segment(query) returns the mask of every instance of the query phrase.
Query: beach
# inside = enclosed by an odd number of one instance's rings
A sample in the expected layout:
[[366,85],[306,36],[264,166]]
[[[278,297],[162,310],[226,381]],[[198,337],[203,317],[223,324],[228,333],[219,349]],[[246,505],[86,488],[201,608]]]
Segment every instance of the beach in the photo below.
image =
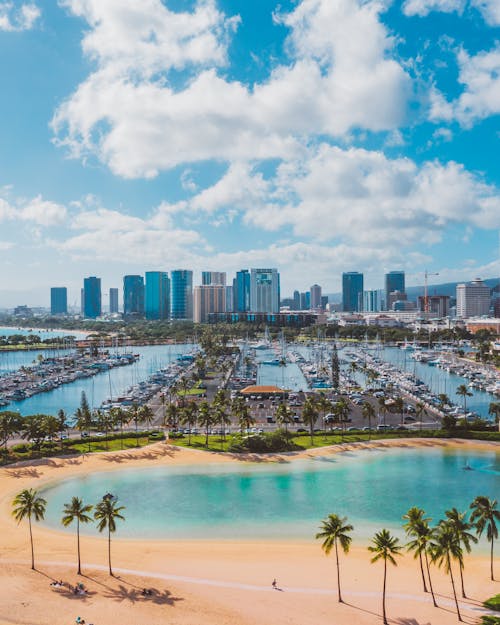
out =
[[[49,459],[2,468],[0,474],[0,624],[70,625],[78,616],[95,625],[128,625],[170,623],[181,625],[205,624],[210,625],[301,625],[335,623],[369,624],[382,621],[382,563],[370,564],[370,555],[365,545],[353,544],[349,554],[341,557],[341,580],[344,604],[337,602],[335,555],[325,556],[318,541],[225,541],[201,540],[149,541],[119,538],[119,530],[112,540],[113,578],[108,573],[106,538],[81,536],[83,576],[76,576],[76,538],[74,533],[55,531],[35,523],[33,528],[36,571],[30,570],[30,552],[27,522],[17,525],[11,514],[11,500],[23,488],[40,488],[61,478],[133,467],[234,462],[233,456],[183,449],[159,443],[150,447],[131,451],[84,455],[68,459]],[[388,572],[387,611],[389,622],[401,625],[445,625],[458,622],[449,578],[433,566],[432,578],[439,608],[434,608],[430,594],[423,592],[418,563],[406,552]],[[482,612],[481,601],[500,592],[500,582],[489,581],[489,557],[480,552],[465,559],[465,582],[468,599],[459,600],[465,622],[473,623]],[[490,450],[497,447],[486,442],[412,440],[372,442],[371,446],[395,447],[432,446],[467,446]],[[286,456],[287,460],[369,446],[364,443],[313,450]],[[74,595],[66,585],[84,583],[87,595]],[[59,589],[49,584],[55,580],[62,580],[66,586]],[[270,462],[280,460],[280,455],[269,457]],[[500,581],[500,565],[497,558],[497,577]],[[142,595],[143,588],[151,589],[151,594]],[[277,590],[272,587],[272,580],[277,579]]]

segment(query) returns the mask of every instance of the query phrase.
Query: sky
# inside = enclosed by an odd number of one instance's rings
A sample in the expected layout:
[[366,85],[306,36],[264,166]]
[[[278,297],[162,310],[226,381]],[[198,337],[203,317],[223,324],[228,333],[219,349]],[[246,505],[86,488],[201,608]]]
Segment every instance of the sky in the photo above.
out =
[[0,0],[0,308],[19,304],[48,305],[50,286],[68,286],[70,304],[77,304],[84,276],[101,276],[103,289],[122,286],[122,276],[151,270],[194,269],[194,283],[199,285],[201,270],[227,271],[229,279],[241,268],[278,267],[283,296],[319,283],[325,292],[339,292],[343,271],[363,271],[366,289],[383,288],[384,272],[404,269],[408,285],[422,284],[425,270],[431,273],[429,284],[500,275],[500,0]]

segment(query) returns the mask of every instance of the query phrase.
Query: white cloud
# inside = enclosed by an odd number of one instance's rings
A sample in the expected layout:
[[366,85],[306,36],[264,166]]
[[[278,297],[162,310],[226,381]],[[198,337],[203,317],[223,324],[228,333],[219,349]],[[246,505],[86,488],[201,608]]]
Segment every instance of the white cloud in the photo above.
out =
[[479,120],[500,113],[500,44],[488,52],[481,52],[472,57],[462,49],[458,54],[459,75],[458,80],[464,87],[462,94],[455,100],[447,101],[443,94],[436,90],[431,93],[430,102],[430,116],[432,120],[443,120],[448,121],[457,120],[461,125],[469,127]]
[[430,12],[435,11],[450,13],[455,12],[462,14],[466,5],[466,0],[406,0],[403,5],[403,13],[408,16],[417,16],[422,17],[427,16]]
[[0,251],[6,251],[11,249],[14,247],[14,243],[9,241],[0,241]]
[[500,25],[500,4],[498,0],[471,0],[471,5],[477,8],[482,14],[486,22],[491,26],[496,26]]
[[7,191],[7,197],[0,197],[0,223],[3,221],[14,221],[16,220],[28,222],[35,225],[42,226],[51,226],[63,223],[67,214],[67,210],[63,205],[50,201],[44,200],[40,195],[28,200],[16,198],[13,202],[9,197],[11,191]]
[[0,4],[0,31],[17,32],[29,30],[33,28],[40,16],[41,12],[37,5],[33,3],[23,3],[17,6],[14,2],[8,1],[2,1]]
[[[180,164],[211,159],[230,161],[292,157],[300,153],[303,145],[318,135],[343,136],[356,127],[377,131],[394,130],[404,118],[411,85],[408,75],[391,56],[393,41],[378,18],[383,8],[381,2],[354,0],[303,0],[292,13],[278,17],[289,29],[290,64],[276,67],[267,80],[250,87],[223,77],[215,68],[227,62],[227,41],[236,21],[215,10],[213,1],[199,2],[194,13],[172,14],[157,0],[150,0],[140,4],[115,0],[104,3],[93,0],[65,0],[64,5],[88,22],[90,30],[84,39],[84,49],[96,62],[97,68],[56,111],[52,122],[57,144],[66,146],[74,157],[94,154],[116,174],[126,178],[149,177]],[[169,70],[190,65],[192,70],[183,86],[171,84]],[[192,52],[192,39],[212,42],[196,45],[197,55]],[[174,26],[180,20],[183,28]]]

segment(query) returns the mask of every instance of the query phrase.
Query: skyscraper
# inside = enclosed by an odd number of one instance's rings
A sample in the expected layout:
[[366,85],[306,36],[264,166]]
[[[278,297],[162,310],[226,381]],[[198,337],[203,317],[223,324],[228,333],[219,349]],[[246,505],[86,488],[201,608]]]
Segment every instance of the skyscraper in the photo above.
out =
[[110,288],[109,291],[109,310],[110,314],[114,314],[118,313],[119,309],[118,301],[119,293],[119,289],[117,288]]
[[490,289],[481,279],[477,278],[470,283],[457,285],[456,292],[456,309],[457,317],[466,318],[476,316],[485,316],[489,314],[491,300]]
[[64,315],[68,313],[67,306],[67,287],[53,287],[50,292],[51,296],[51,315]]
[[393,297],[391,302],[390,294],[396,292],[401,293],[405,293],[405,271],[392,271],[385,274],[385,306],[386,310],[391,310],[393,302],[403,298],[397,297]]
[[208,271],[202,271],[202,285],[208,286],[209,285],[219,285],[226,286],[226,272]]
[[322,296],[322,291],[321,286],[315,284],[310,287],[310,308],[313,310],[317,310],[322,308],[322,304],[321,300]]
[[379,292],[380,291],[374,290],[363,291],[363,312],[380,312]]
[[344,312],[359,312],[362,306],[363,280],[363,274],[358,272],[346,272],[342,274],[342,303]]
[[166,272],[156,271],[152,271],[145,274],[145,314],[146,318],[152,320],[169,319],[170,315],[170,281]]
[[94,319],[102,315],[101,284],[101,279],[96,277],[89,277],[84,279],[83,296],[83,311],[84,317]]
[[140,317],[144,315],[144,280],[142,276],[138,275],[126,275],[123,279],[123,304],[124,316],[129,317],[131,316]]
[[279,313],[280,307],[280,281],[277,269],[251,269],[250,280],[250,308],[251,312]]
[[248,270],[242,269],[236,273],[236,277],[233,281],[233,308],[235,312],[246,312],[250,310],[250,274]]
[[179,270],[171,270],[171,318],[181,320],[193,320],[193,272],[189,270]]
[[293,293],[293,310],[300,310],[300,292],[297,290],[296,289]]
[[221,313],[225,312],[226,306],[226,287],[223,285],[203,285],[194,287],[194,321],[197,323],[206,323],[210,313]]

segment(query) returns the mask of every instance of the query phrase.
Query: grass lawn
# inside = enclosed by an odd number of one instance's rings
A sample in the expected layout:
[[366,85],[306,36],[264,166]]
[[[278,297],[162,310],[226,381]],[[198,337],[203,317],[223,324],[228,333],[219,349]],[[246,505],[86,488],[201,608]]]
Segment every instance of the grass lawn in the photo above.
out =
[[158,441],[149,439],[149,437],[145,436],[144,437],[134,438],[124,438],[123,441],[119,438],[107,441],[102,440],[87,442],[84,440],[73,441],[69,444],[65,445],[65,450],[73,450],[80,453],[88,453],[90,444],[90,452],[117,451],[121,450],[123,444],[123,449],[132,449],[138,447],[143,447]]

